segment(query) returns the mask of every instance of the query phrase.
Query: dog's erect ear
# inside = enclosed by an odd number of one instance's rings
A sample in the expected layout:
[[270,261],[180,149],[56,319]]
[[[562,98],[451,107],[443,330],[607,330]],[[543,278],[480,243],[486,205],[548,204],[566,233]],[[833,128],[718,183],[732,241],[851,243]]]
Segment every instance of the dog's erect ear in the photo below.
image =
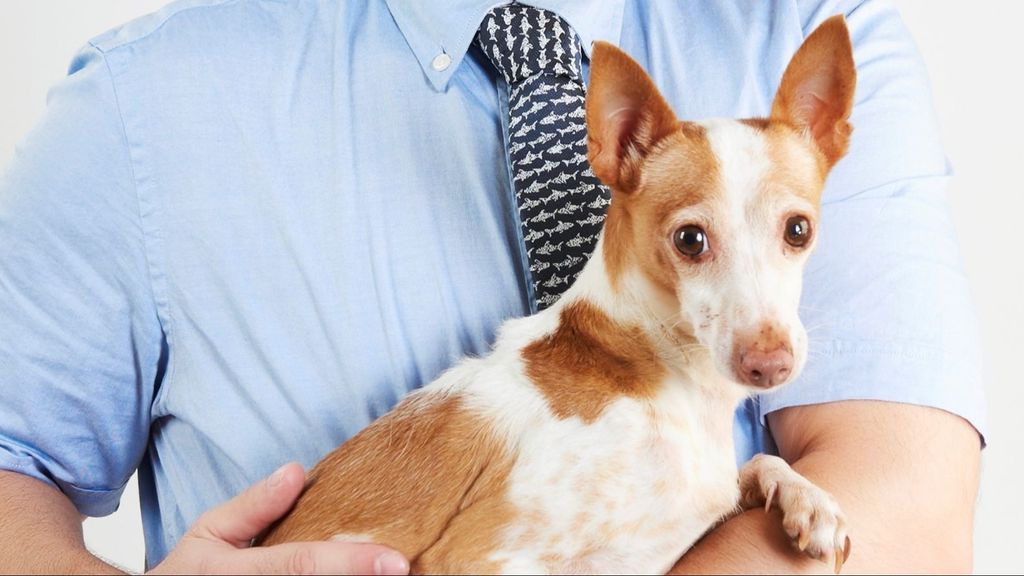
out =
[[856,80],[856,73],[849,34],[844,17],[838,14],[826,20],[805,40],[788,65],[772,107],[771,118],[788,123],[812,139],[823,153],[830,168],[846,153],[852,128],[848,121],[852,109]]
[[645,71],[624,52],[613,45],[603,42],[595,42],[592,52],[590,82],[586,103],[586,119],[588,134],[588,156],[595,174],[607,185],[618,192],[630,192],[638,185],[640,164],[656,142],[679,127],[677,119]]

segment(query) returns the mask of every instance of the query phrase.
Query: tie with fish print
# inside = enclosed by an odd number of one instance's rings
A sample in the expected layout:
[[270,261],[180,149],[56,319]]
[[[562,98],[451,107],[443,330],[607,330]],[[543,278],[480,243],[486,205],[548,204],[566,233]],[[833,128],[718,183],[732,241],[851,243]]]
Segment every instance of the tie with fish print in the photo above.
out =
[[508,84],[509,94],[508,152],[519,215],[537,309],[542,310],[552,305],[577,277],[594,250],[611,194],[594,175],[587,160],[585,113],[585,90],[581,73],[581,45],[575,32],[563,18],[549,11],[517,3],[494,8],[485,17],[477,35],[477,43]]

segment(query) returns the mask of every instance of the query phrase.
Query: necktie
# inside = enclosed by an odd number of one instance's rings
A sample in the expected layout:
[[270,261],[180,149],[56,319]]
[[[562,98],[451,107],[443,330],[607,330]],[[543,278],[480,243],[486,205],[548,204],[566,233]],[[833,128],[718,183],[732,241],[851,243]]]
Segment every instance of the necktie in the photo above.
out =
[[550,307],[573,282],[593,252],[611,194],[593,174],[587,159],[585,115],[585,88],[581,78],[581,46],[575,31],[559,16],[549,11],[525,5],[512,4],[494,8],[485,17],[476,37],[478,44],[509,86],[508,151],[522,232],[529,263],[529,271],[538,310]]

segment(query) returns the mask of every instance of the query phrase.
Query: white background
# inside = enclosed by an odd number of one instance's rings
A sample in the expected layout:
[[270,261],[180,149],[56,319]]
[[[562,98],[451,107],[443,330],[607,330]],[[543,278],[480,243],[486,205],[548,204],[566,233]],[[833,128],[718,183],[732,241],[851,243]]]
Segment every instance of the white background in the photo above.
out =
[[[895,0],[924,54],[933,83],[935,102],[949,155],[958,171],[950,189],[958,231],[982,326],[987,358],[990,446],[986,449],[975,536],[975,565],[977,573],[1024,572],[1024,556],[1020,553],[1024,504],[1019,487],[1024,469],[1020,434],[1012,427],[1024,419],[1024,349],[1024,255],[1024,184],[1020,181],[1024,166],[1024,43],[1019,23],[1024,21],[1024,2],[1013,0],[983,0],[972,2],[921,0]],[[46,89],[62,76],[74,52],[90,38],[129,19],[161,7],[163,0],[5,0],[0,5],[0,165],[6,165],[18,140],[30,129],[44,109]],[[116,515],[85,522],[86,541],[94,551],[135,571],[141,570],[143,553],[137,492],[133,480]]]

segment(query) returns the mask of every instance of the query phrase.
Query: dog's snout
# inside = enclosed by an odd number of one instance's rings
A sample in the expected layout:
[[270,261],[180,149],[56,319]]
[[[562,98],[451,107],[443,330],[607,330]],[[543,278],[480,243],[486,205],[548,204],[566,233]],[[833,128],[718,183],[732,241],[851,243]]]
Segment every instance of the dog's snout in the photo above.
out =
[[784,382],[792,372],[793,364],[793,356],[789,350],[780,348],[766,352],[753,348],[741,354],[739,371],[745,383],[755,387],[769,388]]
[[756,332],[746,337],[737,337],[734,355],[734,371],[741,382],[759,388],[770,388],[784,383],[792,374],[794,366],[794,356],[788,338],[783,337],[784,332],[778,328],[771,325],[764,325]]

